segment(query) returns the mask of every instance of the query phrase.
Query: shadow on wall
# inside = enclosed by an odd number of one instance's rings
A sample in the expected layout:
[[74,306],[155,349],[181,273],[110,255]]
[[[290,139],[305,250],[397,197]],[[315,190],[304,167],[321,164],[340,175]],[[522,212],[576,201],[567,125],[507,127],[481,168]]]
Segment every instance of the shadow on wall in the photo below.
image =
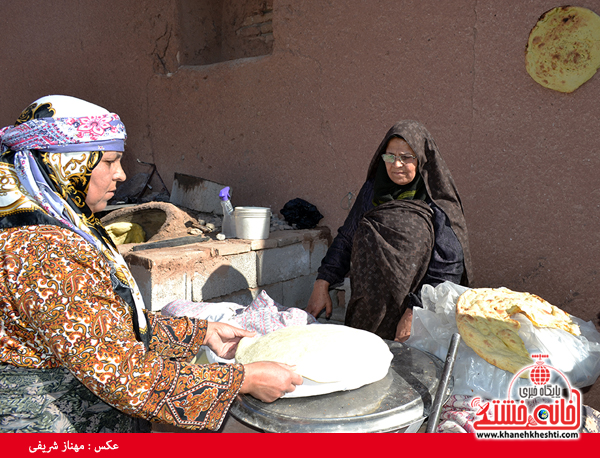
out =
[[178,0],[181,42],[180,62],[184,65],[205,65],[243,58],[267,55],[271,54],[273,49],[273,0],[224,0],[220,1],[194,0]]
[[209,276],[202,287],[202,301],[207,302],[231,302],[243,305],[250,305],[254,299],[248,282],[245,276],[237,269],[229,265],[222,265],[214,271]]

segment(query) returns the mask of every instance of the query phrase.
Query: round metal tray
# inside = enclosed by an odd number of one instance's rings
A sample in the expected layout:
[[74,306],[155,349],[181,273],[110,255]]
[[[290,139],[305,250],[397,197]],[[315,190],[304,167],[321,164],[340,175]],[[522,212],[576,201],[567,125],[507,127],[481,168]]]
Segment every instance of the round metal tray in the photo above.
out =
[[[435,356],[393,341],[386,341],[393,355],[393,359],[387,376],[377,382],[349,391],[342,391],[317,396],[297,398],[283,398],[271,403],[264,403],[248,395],[239,395],[232,405],[230,412],[236,419],[253,427],[267,432],[288,433],[331,433],[335,432],[348,433],[360,433],[400,431],[428,416],[443,370],[443,362]],[[453,388],[452,379],[444,396],[449,397]]]

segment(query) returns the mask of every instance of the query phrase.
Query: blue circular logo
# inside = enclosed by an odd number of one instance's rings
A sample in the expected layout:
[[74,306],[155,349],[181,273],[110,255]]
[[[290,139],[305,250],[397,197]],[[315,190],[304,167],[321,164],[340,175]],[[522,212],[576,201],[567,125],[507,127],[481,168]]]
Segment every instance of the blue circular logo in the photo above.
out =
[[549,415],[549,413],[547,409],[542,409],[538,412],[538,416],[540,420],[544,420],[548,419]]

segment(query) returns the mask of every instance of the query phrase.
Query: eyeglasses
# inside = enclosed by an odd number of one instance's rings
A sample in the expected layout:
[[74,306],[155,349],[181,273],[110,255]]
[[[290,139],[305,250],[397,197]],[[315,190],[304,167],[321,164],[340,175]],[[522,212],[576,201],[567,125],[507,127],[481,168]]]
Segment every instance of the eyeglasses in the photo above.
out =
[[381,155],[381,156],[384,162],[390,163],[392,164],[396,162],[396,161],[400,161],[402,165],[403,164],[411,164],[415,162],[416,161],[416,157],[412,155],[407,154],[398,156],[393,154],[385,153]]

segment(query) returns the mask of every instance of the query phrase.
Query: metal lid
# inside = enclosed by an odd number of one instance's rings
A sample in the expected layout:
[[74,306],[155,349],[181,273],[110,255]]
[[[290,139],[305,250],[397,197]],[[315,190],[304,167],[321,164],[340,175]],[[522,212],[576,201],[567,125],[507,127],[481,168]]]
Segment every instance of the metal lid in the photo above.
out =
[[[443,362],[433,355],[406,346],[398,342],[386,341],[394,357],[387,375],[380,381],[349,391],[337,392],[318,396],[298,398],[283,398],[271,403],[264,403],[248,395],[239,395],[232,405],[230,412],[236,419],[267,432],[288,433],[331,433],[335,432],[346,433],[390,432],[402,429],[428,416],[443,369]],[[452,379],[446,393],[446,399],[454,389]]]

